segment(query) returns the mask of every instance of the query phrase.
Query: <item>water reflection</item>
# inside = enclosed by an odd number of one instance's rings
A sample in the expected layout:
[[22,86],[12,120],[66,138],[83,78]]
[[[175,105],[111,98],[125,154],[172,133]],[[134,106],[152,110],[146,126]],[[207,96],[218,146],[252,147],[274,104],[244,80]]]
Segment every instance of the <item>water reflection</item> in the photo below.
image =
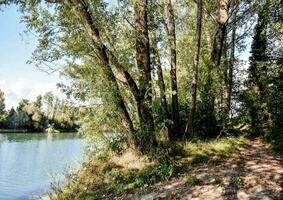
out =
[[73,139],[81,139],[81,136],[76,133],[59,133],[54,134],[50,133],[51,134],[43,133],[0,133],[0,143],[8,141],[9,142],[22,142],[36,140],[50,140],[57,141],[55,140]]
[[45,191],[50,182],[49,174],[59,174],[63,172],[66,165],[66,163],[71,164],[77,163],[76,161],[82,160],[83,156],[82,150],[84,142],[82,138],[76,134],[72,133],[56,134],[30,133],[10,133],[6,134],[0,134],[0,200],[12,200],[19,199],[23,200],[35,198],[31,196],[35,191],[36,193]]

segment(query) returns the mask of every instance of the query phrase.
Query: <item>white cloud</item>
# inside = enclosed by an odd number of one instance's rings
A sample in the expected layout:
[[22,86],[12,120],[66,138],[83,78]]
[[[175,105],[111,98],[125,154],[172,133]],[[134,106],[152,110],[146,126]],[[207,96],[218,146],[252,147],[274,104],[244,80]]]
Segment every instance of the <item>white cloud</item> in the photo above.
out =
[[6,108],[8,109],[12,107],[12,106],[16,107],[18,103],[21,99],[25,99],[34,100],[37,96],[41,94],[42,95],[49,91],[52,91],[55,95],[62,96],[60,92],[57,88],[56,83],[52,82],[32,82],[28,80],[23,79],[19,79],[17,80],[13,80],[13,82],[9,82],[5,80],[1,80],[0,83],[0,88],[5,94],[5,100]]

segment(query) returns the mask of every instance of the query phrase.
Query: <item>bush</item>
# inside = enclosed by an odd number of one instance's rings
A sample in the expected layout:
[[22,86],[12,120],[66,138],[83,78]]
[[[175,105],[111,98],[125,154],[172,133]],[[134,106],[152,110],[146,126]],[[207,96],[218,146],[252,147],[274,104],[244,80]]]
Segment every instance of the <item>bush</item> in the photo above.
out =
[[282,128],[281,128],[274,127],[270,129],[265,133],[264,138],[264,140],[270,143],[271,143],[273,150],[277,151],[275,152],[281,152],[282,154],[283,150],[283,132]]

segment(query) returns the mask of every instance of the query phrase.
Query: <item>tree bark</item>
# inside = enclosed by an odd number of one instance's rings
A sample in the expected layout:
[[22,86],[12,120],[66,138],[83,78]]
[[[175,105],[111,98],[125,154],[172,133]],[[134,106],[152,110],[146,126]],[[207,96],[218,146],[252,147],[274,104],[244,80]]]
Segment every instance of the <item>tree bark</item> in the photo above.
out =
[[191,92],[192,93],[191,96],[192,100],[190,109],[189,114],[189,116],[185,132],[187,134],[193,135],[193,126],[194,116],[196,108],[197,88],[198,71],[200,52],[201,46],[201,42],[202,22],[202,0],[197,0],[197,13],[196,30],[195,41],[196,39],[195,48],[194,58],[193,65],[193,76]]
[[159,55],[157,42],[156,33],[153,33],[152,40],[152,46],[153,62],[156,67],[156,71],[158,79],[158,84],[160,92],[160,96],[162,109],[164,114],[166,117],[166,119],[170,119],[170,116],[168,111],[166,95],[165,82],[164,84],[163,72],[161,64],[160,55]]
[[142,137],[144,142],[151,145],[155,143],[154,135],[154,124],[152,112],[152,82],[151,78],[150,57],[150,51],[148,30],[147,17],[147,8],[148,0],[136,0],[134,5],[135,19],[136,43],[136,58],[137,66],[140,72],[139,82],[140,98],[140,104],[141,116],[140,121],[143,134],[147,134]]
[[177,81],[177,73],[176,66],[177,62],[176,47],[176,39],[175,22],[175,18],[171,0],[164,0],[164,8],[166,29],[168,37],[169,42],[170,54],[170,62],[171,68],[170,72],[171,78],[172,100],[172,113],[173,129],[173,133],[174,131],[176,137],[178,137],[181,136],[176,134],[180,134],[179,113],[178,90]]
[[215,68],[219,67],[220,63],[221,63],[221,59],[223,47],[227,25],[228,15],[228,0],[218,0],[218,4],[219,8],[218,11],[217,28],[213,46],[213,50],[211,55],[211,59],[213,63]]
[[219,130],[218,130],[216,117],[215,112],[215,101],[216,97],[215,92],[215,73],[213,72],[218,72],[220,64],[221,64],[221,60],[223,48],[223,45],[225,37],[228,17],[228,0],[219,0],[217,1],[218,5],[218,16],[216,22],[216,32],[214,38],[212,50],[211,55],[210,62],[208,65],[207,79],[205,88],[206,88],[205,106],[206,111],[205,116],[206,114],[205,125],[208,133],[209,131],[212,134],[218,134]]
[[237,15],[239,4],[238,0],[233,0],[232,3],[233,12],[232,17],[232,26],[231,45],[231,50],[228,73],[228,91],[227,108],[229,117],[233,116],[232,115],[231,108],[231,103],[233,84],[234,83],[233,79],[234,73],[233,75],[235,61],[235,57],[236,39],[237,19]]

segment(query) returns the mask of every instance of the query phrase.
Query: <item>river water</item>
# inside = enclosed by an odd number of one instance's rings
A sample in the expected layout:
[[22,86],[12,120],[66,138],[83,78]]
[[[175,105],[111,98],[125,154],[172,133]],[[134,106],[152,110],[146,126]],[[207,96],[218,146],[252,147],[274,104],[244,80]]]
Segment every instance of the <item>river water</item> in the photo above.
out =
[[78,167],[79,163],[83,158],[83,146],[84,142],[83,139],[76,135],[71,133],[57,134],[31,133],[9,133],[5,134],[0,134],[0,200],[20,200],[39,199],[39,194],[43,194],[47,192],[53,178],[59,179],[62,177],[62,173],[67,170],[67,166],[71,166],[73,168]]

